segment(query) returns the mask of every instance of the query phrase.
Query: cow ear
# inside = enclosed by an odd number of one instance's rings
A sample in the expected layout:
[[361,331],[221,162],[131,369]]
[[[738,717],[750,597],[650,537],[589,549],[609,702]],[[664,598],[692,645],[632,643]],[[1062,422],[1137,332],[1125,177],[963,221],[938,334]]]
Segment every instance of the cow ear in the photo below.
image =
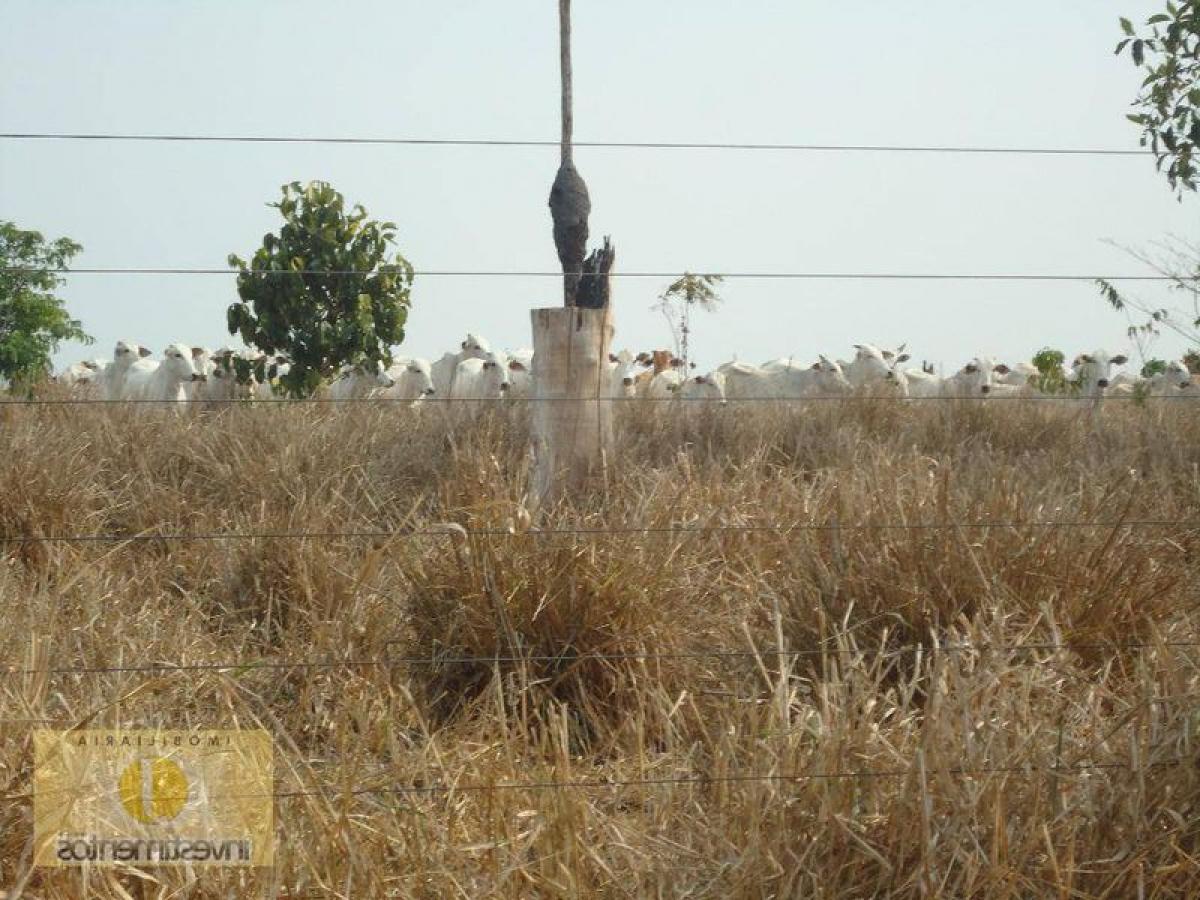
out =
[[907,353],[903,353],[895,357],[895,363],[901,363],[909,360],[911,355]]
[[994,371],[1003,375],[1009,374],[1011,370],[1006,364],[1001,363],[994,367]]
[[1076,364],[1083,363],[1091,363],[1095,360],[1093,358],[1090,354],[1080,354],[1076,360]]
[[82,365],[86,368],[92,370],[96,370],[98,367],[96,363],[92,361],[83,361]]
[[881,350],[882,357],[886,360],[890,360],[894,359],[895,355],[894,351],[888,350]]
[[1111,358],[1111,362],[1116,365],[1123,365],[1128,362],[1128,357],[1123,354]]
[[618,356],[615,354],[610,352],[608,355],[608,359],[610,363],[614,363],[614,364],[619,362]]
[[813,363],[810,368],[813,370],[820,370],[822,364],[818,361]]
[[525,371],[526,369],[525,365],[519,360],[513,359],[509,361],[508,368],[513,371]]
[[152,351],[145,347],[139,346],[138,351],[139,356],[144,358],[152,355]]
[[204,355],[204,349],[199,347],[191,347],[191,354],[193,359],[197,359]]
[[467,344],[466,340],[465,340],[460,343],[460,347],[463,349],[466,349]]

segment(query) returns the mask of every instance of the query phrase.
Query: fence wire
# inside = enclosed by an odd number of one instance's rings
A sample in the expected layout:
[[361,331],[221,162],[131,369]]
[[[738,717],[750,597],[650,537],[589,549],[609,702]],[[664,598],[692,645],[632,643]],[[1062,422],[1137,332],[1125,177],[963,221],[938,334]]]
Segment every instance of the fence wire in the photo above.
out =
[[[157,143],[334,144],[347,145],[500,147],[561,149],[561,140],[494,138],[447,138],[275,135],[151,133],[17,132],[0,132],[0,140],[21,141],[87,141]],[[941,145],[850,144],[743,142],[631,141],[586,141],[572,140],[573,148],[620,149],[826,152],[1009,155],[1090,156],[1145,158],[1153,155],[1146,149]]]
[[887,402],[910,403],[945,402],[995,403],[1016,402],[1065,402],[1083,406],[1104,405],[1110,403],[1145,403],[1162,401],[1171,404],[1200,401],[1200,394],[1181,391],[1177,394],[1161,395],[1116,395],[1099,397],[1063,395],[992,394],[912,396],[873,394],[817,395],[797,397],[639,397],[521,397],[507,398],[423,397],[418,399],[375,396],[345,398],[323,397],[291,398],[287,397],[223,399],[195,398],[172,399],[154,398],[29,398],[11,397],[0,399],[0,406],[7,405],[27,407],[92,405],[113,406],[138,406],[153,405],[204,406],[216,408],[279,405],[381,405],[472,404],[485,408],[540,403],[612,403],[625,405],[650,404],[704,404],[722,406],[745,404],[790,404],[848,402]]
[[[707,273],[725,279],[805,280],[868,280],[1077,281],[1189,282],[1187,276],[1155,275],[1110,275],[1034,273],[898,273],[762,271],[720,271]],[[380,270],[357,270],[353,269],[319,270],[298,269],[242,271],[228,268],[164,267],[83,267],[53,268],[18,266],[3,266],[0,271],[4,274],[102,275],[151,275],[283,277],[324,276],[366,276],[386,274]],[[564,271],[530,270],[478,270],[428,269],[415,270],[408,274],[425,277],[562,278]],[[679,272],[655,271],[613,271],[605,274],[609,278],[679,278]],[[581,276],[589,274],[581,271],[566,273]]]
[[[851,770],[781,773],[748,772],[723,775],[689,775],[663,776],[639,779],[571,779],[535,781],[424,785],[402,785],[390,784],[327,789],[303,788],[273,791],[269,794],[246,794],[226,795],[223,799],[249,800],[382,795],[421,795],[477,793],[528,790],[591,790],[646,787],[695,786],[755,783],[788,783],[810,781],[893,779],[921,775],[927,777],[976,778],[999,774],[1031,777],[1077,775],[1100,772],[1123,771],[1135,774],[1150,770],[1195,764],[1190,758],[1174,758],[1137,765],[1125,763],[1029,764],[998,766],[925,768],[918,765],[884,770]],[[33,800],[33,793],[0,795],[0,802],[18,803]]]
[[1002,529],[1072,529],[1175,528],[1183,530],[1200,529],[1200,520],[1126,518],[1110,520],[1069,520],[914,522],[859,523],[821,522],[703,525],[687,526],[625,525],[515,529],[511,528],[467,528],[456,523],[445,523],[433,527],[396,529],[307,531],[112,533],[48,535],[0,535],[0,544],[73,543],[198,542],[232,540],[328,540],[351,539],[388,540],[422,537],[449,537],[460,539],[491,537],[541,539],[562,536],[655,535],[682,537],[711,534],[822,532],[868,532]]
[[[0,669],[0,676],[134,674],[189,672],[228,672],[372,668],[393,669],[408,666],[550,664],[576,664],[588,662],[753,659],[770,660],[833,657],[898,657],[907,655],[1056,653],[1061,652],[1102,652],[1114,654],[1118,651],[1156,649],[1200,649],[1200,641],[1140,641],[1115,643],[1093,642],[1027,642],[1012,644],[914,644],[875,648],[831,647],[800,649],[739,650],[722,648],[688,651],[634,651],[614,653],[578,653],[513,655],[503,654],[471,656],[387,656],[378,658],[277,660],[267,659],[195,663],[147,663],[120,665],[35,668],[12,666]],[[1040,659],[1029,664],[1041,664]]]

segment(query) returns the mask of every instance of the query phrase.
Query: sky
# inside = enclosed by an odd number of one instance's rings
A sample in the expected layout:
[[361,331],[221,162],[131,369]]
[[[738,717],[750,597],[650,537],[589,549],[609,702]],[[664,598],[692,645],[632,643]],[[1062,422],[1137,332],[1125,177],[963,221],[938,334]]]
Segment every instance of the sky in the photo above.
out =
[[[573,6],[576,140],[1038,147],[1137,149],[1137,128],[1124,119],[1141,79],[1127,58],[1113,56],[1121,14],[1138,21],[1159,10],[1159,0],[1010,0],[1004,3],[765,0],[737,4],[712,0],[577,0]],[[389,2],[0,0],[0,132],[151,133],[555,140],[559,133],[558,26],[555,0]],[[612,235],[619,272],[760,272],[1152,274],[1121,247],[1146,248],[1170,234],[1200,241],[1197,196],[1177,202],[1151,157],[577,148],[575,160],[591,191],[591,241]],[[325,179],[373,216],[398,223],[400,249],[418,270],[557,270],[546,198],[558,164],[557,148],[0,141],[0,218],[84,244],[76,267],[223,267],[230,251],[247,257],[279,222],[271,203],[284,182]],[[954,369],[976,354],[1023,361],[1039,348],[1132,350],[1123,318],[1104,304],[1090,282],[729,280],[719,309],[693,321],[693,355],[704,369],[729,359],[850,357],[852,343],[907,344],[914,357]],[[117,338],[132,339],[159,351],[169,342],[228,345],[224,310],[236,297],[232,275],[80,275],[70,276],[61,296],[97,341],[93,348],[64,344],[55,362],[108,354]],[[530,345],[530,308],[561,304],[561,287],[553,278],[416,277],[404,353],[435,358],[473,331],[503,349]],[[618,348],[669,347],[668,327],[652,305],[671,278],[618,278],[612,288]],[[1184,344],[1167,334],[1152,355],[1179,356]],[[1129,287],[1147,301],[1170,300],[1158,285]]]

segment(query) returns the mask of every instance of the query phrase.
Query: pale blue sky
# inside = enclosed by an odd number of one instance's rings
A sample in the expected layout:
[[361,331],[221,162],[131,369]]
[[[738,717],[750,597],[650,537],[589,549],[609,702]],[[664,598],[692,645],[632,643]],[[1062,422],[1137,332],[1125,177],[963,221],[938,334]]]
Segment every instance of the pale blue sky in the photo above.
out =
[[[1136,148],[1136,129],[1123,119],[1140,79],[1128,60],[1112,56],[1119,14],[1142,20],[1162,4],[1145,0],[846,2],[709,2],[705,0],[575,0],[576,138],[581,139]],[[89,2],[0,0],[0,131],[38,131],[554,139],[558,133],[557,17],[555,0],[494,2]],[[1195,196],[1178,204],[1148,158],[581,149],[576,159],[592,193],[592,238],[613,234],[620,270],[1111,273],[1147,273],[1103,238],[1141,247],[1169,232],[1200,239]],[[0,141],[0,217],[83,243],[79,266],[220,267],[231,250],[247,255],[276,223],[268,203],[284,181],[324,178],[376,216],[398,222],[403,251],[419,269],[555,269],[546,198],[558,162],[556,149],[376,146],[64,143]],[[847,353],[852,342],[908,343],[918,357],[956,365],[977,353],[1022,360],[1047,343],[1070,351],[1127,348],[1124,320],[1102,306],[1092,285],[1066,283],[728,281],[722,310],[695,323],[699,362]],[[233,277],[76,275],[64,292],[71,309],[97,338],[96,354],[125,336],[159,349],[172,340],[221,346]],[[529,345],[529,308],[559,303],[559,287],[548,279],[417,279],[406,351],[434,358],[472,330],[507,348]],[[667,346],[666,326],[649,307],[666,281],[627,279],[614,286],[619,347]],[[1181,342],[1164,337],[1157,354],[1178,355]],[[82,355],[68,346],[59,363]]]

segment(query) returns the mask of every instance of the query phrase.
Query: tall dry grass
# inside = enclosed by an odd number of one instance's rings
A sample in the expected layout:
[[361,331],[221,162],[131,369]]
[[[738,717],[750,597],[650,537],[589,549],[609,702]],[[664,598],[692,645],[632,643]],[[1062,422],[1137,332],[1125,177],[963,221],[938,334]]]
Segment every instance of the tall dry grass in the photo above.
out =
[[[528,528],[519,513],[527,476],[525,419],[519,410],[454,422],[445,410],[281,405],[178,418],[125,408],[0,407],[0,536],[364,532],[357,537],[27,542],[0,544],[1,662],[18,672],[0,673],[0,883],[38,897],[457,896],[1189,897],[1198,894],[1197,601],[1200,524],[1200,420],[1185,409],[1112,405],[1095,414],[1064,404],[900,404],[883,401],[784,407],[759,404],[666,415],[660,405],[622,409],[618,455],[590,493]],[[264,726],[276,739],[278,852],[274,871],[31,871],[31,728]],[[162,671],[137,665],[238,662],[238,668]],[[125,667],[128,671],[67,673],[73,667]],[[1089,527],[1030,527],[1051,520]]]

